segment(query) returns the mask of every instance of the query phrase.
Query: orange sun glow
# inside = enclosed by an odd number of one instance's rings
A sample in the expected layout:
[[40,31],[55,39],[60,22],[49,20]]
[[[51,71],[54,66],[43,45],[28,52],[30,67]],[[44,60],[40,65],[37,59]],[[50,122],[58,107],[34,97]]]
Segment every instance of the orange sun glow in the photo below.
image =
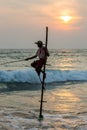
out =
[[72,19],[72,17],[70,16],[60,16],[60,20],[61,20],[65,23],[69,23]]

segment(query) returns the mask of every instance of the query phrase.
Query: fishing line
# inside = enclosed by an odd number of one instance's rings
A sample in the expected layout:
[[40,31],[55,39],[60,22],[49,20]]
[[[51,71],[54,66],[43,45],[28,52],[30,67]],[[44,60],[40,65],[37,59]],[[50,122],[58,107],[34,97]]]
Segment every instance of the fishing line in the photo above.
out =
[[18,60],[7,62],[1,63],[0,65],[3,65],[16,62],[24,61],[24,59],[20,59],[22,60]]
[[[11,61],[2,63],[0,65],[3,65],[16,62],[25,61],[24,59],[20,59],[20,60]],[[48,66],[52,66],[50,64],[46,64]]]

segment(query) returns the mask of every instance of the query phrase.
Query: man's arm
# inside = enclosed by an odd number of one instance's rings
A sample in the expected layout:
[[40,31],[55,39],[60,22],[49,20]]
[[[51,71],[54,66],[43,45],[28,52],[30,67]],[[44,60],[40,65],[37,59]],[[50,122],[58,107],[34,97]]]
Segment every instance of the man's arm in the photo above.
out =
[[44,48],[46,56],[50,56],[48,49],[45,47]]
[[48,49],[46,47],[46,52],[47,56],[50,56]]
[[28,58],[24,59],[27,60],[33,59],[37,57],[37,55],[33,55],[35,56],[32,56]]

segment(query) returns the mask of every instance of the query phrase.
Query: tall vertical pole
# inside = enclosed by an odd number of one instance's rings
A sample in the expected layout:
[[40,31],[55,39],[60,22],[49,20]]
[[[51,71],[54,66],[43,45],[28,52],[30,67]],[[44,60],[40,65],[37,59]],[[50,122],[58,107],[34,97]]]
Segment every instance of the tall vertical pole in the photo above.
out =
[[[42,86],[41,92],[41,96],[40,107],[40,111],[39,118],[42,119],[43,119],[42,111],[43,105],[43,99],[44,91],[45,79],[45,73],[46,65],[46,61],[44,64],[43,73],[44,71],[43,75]],[[48,27],[46,27],[46,37],[45,46],[47,49],[48,37]],[[46,56],[46,55],[45,54],[45,56]]]

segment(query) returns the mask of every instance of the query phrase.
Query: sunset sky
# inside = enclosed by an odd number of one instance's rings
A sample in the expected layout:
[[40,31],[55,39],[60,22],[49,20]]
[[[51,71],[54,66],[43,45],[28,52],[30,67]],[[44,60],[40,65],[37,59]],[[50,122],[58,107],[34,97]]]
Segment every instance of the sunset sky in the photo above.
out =
[[87,0],[0,0],[0,48],[35,48],[37,47],[33,44],[38,40],[42,40],[44,43],[45,39],[45,27],[48,26],[49,30],[49,48],[56,49],[54,48],[61,49],[78,48],[87,49]]

